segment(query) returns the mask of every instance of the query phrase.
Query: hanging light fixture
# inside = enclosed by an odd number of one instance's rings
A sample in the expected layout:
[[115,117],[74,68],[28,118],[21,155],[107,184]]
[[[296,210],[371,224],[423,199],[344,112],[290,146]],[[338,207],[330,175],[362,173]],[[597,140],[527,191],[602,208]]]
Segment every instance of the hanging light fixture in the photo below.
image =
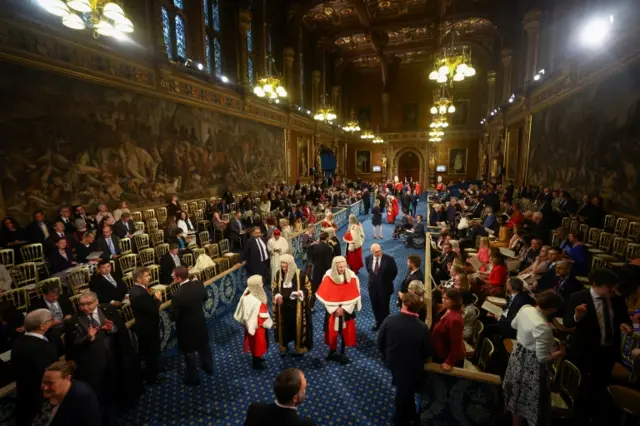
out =
[[360,137],[365,140],[370,140],[375,139],[375,136],[373,132],[369,130],[367,130],[363,132]]
[[334,109],[330,106],[326,105],[325,100],[325,95],[322,95],[322,106],[315,112],[314,119],[318,121],[323,121],[331,123],[333,121],[337,118]]
[[281,83],[281,80],[276,76],[273,70],[275,60],[270,56],[267,57],[268,65],[268,71],[266,76],[258,80],[258,84],[254,87],[253,91],[255,95],[262,98],[267,98],[271,102],[280,103],[280,99],[288,97],[287,91]]
[[453,103],[452,97],[448,95],[445,84],[443,85],[441,91],[439,95],[434,96],[435,99],[434,104],[430,109],[431,115],[441,114],[439,115],[451,114],[455,113],[456,109]]
[[384,143],[384,139],[381,136],[377,135],[379,136],[375,136],[372,142],[375,144],[379,144]]
[[134,32],[134,26],[131,20],[127,18],[122,8],[119,4],[122,1],[90,0],[39,0],[40,5],[48,12],[56,16],[61,17],[63,25],[74,30],[81,30],[87,28],[93,29],[96,38],[100,35],[113,37],[119,39],[127,39],[126,34]]
[[432,142],[438,142],[442,141],[442,137],[444,136],[444,132],[441,130],[431,130],[429,133],[429,141]]
[[360,132],[361,130],[360,126],[358,121],[354,119],[354,112],[352,108],[351,115],[351,120],[346,123],[342,128],[345,131],[351,133]]
[[459,47],[453,46],[443,48],[441,54],[437,56],[434,65],[434,69],[429,75],[429,79],[443,84],[449,82],[452,86],[454,82],[458,82],[476,75],[476,71],[471,62],[471,51],[465,46]]
[[430,128],[433,129],[443,129],[449,127],[449,124],[447,120],[446,116],[443,116],[439,115],[435,117],[434,117],[431,123],[430,124]]

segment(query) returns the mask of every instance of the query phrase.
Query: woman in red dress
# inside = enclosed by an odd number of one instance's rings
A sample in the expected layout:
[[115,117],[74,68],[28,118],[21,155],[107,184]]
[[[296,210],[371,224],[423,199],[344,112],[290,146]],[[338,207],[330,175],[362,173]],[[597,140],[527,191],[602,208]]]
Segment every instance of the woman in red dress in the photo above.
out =
[[247,288],[241,298],[235,312],[234,319],[239,322],[245,327],[244,352],[251,352],[252,356],[252,366],[254,369],[261,370],[266,368],[264,359],[262,358],[266,353],[268,349],[268,340],[267,329],[272,328],[273,322],[269,315],[267,303],[267,297],[263,287],[263,281],[261,275],[252,275],[247,281]]
[[463,368],[465,356],[465,347],[463,339],[464,325],[464,321],[462,315],[462,298],[459,290],[455,289],[449,289],[442,295],[443,307],[447,310],[444,314],[433,327],[431,337],[433,344],[434,352],[433,361],[440,364],[443,370],[449,371],[454,367]]
[[389,195],[387,201],[387,220],[389,224],[394,224],[397,216],[399,213],[399,206],[396,197]]
[[364,241],[364,232],[362,227],[354,213],[349,216],[349,227],[343,239],[347,243],[346,258],[349,268],[356,274],[364,265],[363,261],[362,248]]
[[499,251],[495,249],[492,250],[490,259],[492,266],[490,272],[480,272],[480,277],[485,280],[485,284],[482,289],[490,296],[495,296],[504,297],[506,283],[508,276],[508,272],[504,256]]

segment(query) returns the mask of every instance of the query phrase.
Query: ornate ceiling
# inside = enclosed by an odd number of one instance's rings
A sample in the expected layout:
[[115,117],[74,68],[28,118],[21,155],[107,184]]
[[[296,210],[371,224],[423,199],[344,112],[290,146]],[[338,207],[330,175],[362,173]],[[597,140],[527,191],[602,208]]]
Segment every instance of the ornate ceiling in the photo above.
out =
[[[307,12],[304,18],[305,22],[312,28],[344,28],[350,25],[358,22],[358,10],[356,5],[351,0],[335,0],[333,1],[324,1],[317,5]],[[425,14],[430,7],[431,1],[425,0],[358,0],[366,9],[373,24],[377,24],[394,20],[401,16],[420,14]]]

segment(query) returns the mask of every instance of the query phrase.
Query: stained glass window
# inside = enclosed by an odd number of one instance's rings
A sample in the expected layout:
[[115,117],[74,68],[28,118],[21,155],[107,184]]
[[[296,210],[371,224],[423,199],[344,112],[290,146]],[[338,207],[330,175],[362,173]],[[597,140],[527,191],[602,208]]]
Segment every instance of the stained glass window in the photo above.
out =
[[210,73],[212,68],[211,66],[212,62],[211,53],[211,49],[208,35],[205,35],[205,56],[206,68]]
[[253,60],[254,59],[250,58],[248,60],[248,65],[247,69],[248,75],[249,85],[252,86],[254,85],[253,68]]
[[252,29],[251,27],[250,27],[247,34],[247,51],[252,54],[253,50]]
[[213,7],[213,28],[216,32],[220,31],[220,20],[219,5],[217,0],[214,0]]
[[168,56],[171,60],[173,58],[172,49],[172,35],[169,15],[166,8],[162,7],[162,17],[163,33],[165,48]]
[[177,51],[177,55],[183,59],[187,59],[187,53],[186,32],[183,18],[179,15],[176,15],[175,20],[176,42]]
[[209,0],[203,0],[203,6],[205,26],[209,27],[210,17]]
[[182,10],[184,6],[183,4],[183,0],[173,0],[174,6],[177,8]]
[[220,42],[218,38],[214,38],[214,61],[215,71],[216,75],[222,75],[222,64],[221,47]]

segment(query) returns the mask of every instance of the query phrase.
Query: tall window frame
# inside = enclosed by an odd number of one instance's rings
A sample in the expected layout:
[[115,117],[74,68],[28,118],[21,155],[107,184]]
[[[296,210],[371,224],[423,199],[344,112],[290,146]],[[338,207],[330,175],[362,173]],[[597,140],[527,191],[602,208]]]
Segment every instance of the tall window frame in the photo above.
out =
[[168,59],[172,61],[185,60],[188,58],[188,21],[184,9],[185,0],[164,0],[160,2],[161,12],[161,25],[165,49]]
[[252,20],[249,24],[249,29],[247,33],[247,38],[246,42],[247,48],[247,68],[246,68],[249,85],[250,87],[254,86],[255,78],[255,69],[254,71],[255,61],[254,45],[253,34],[253,23]]
[[220,4],[222,0],[203,0],[203,24],[205,29],[204,34],[205,61],[208,72],[219,76],[222,75],[223,59],[221,46],[221,33]]

